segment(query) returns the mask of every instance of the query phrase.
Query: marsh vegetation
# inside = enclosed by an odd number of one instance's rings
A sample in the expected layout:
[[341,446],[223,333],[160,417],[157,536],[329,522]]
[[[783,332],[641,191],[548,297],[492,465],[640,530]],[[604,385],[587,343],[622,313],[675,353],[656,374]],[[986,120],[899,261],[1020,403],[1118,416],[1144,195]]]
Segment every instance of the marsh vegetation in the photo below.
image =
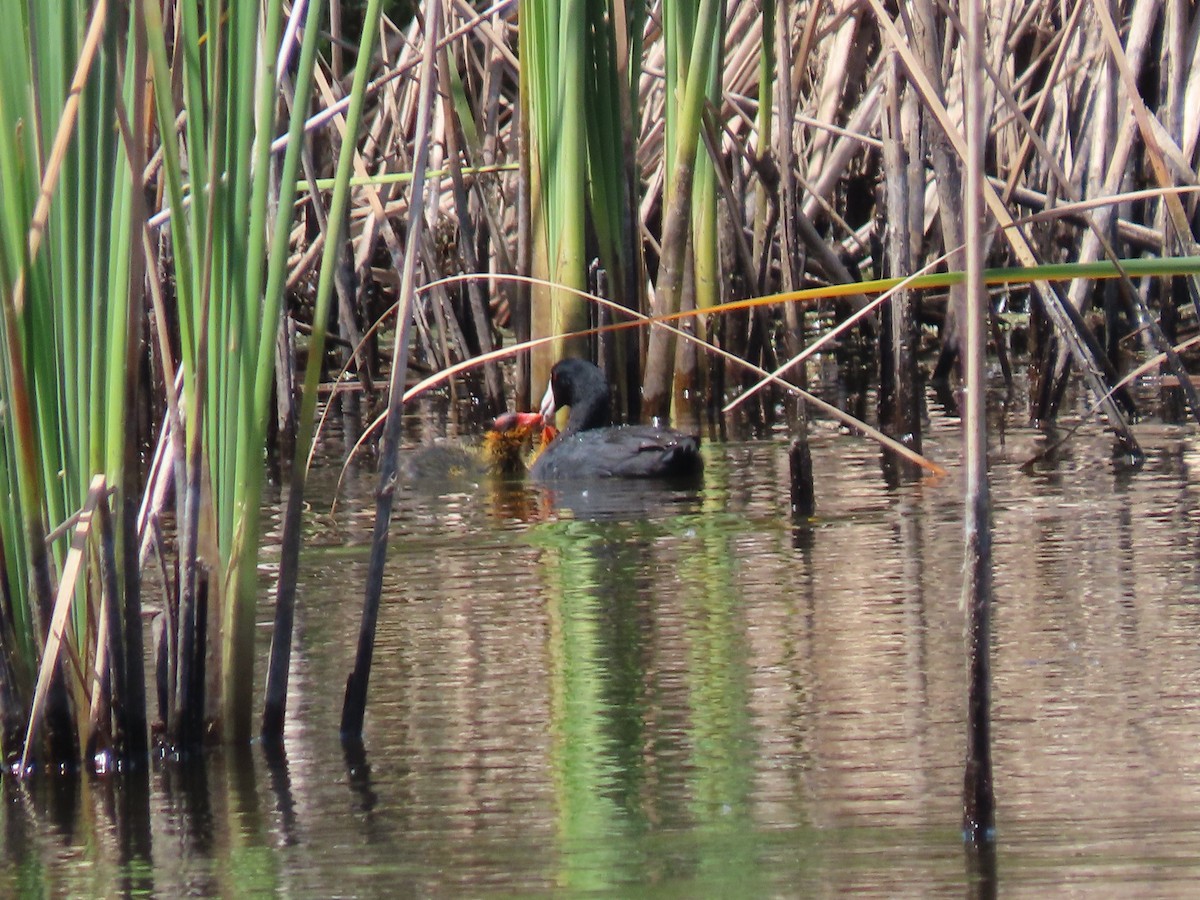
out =
[[[1180,415],[1200,416],[1187,361],[1200,313],[1194,236],[1200,16],[1186,4],[982,3],[979,59],[966,58],[961,8],[932,2],[545,2],[392,4],[388,3],[65,2],[8,4],[0,47],[0,284],[3,294],[0,442],[0,742],[9,768],[138,765],[149,754],[151,721],[163,752],[185,756],[211,739],[244,744],[255,730],[255,624],[269,590],[275,617],[261,732],[275,742],[283,736],[308,462],[326,416],[379,467],[373,561],[365,574],[363,631],[341,730],[360,733],[371,661],[373,603],[382,581],[403,402],[433,389],[486,417],[532,404],[554,359],[571,354],[600,360],[615,386],[620,420],[665,416],[712,435],[760,433],[783,421],[802,448],[810,416],[828,417],[883,444],[897,482],[942,467],[921,455],[927,384],[943,389],[947,404],[985,345],[964,342],[973,307],[1005,379],[1026,368],[1034,422],[1051,424],[1074,377],[1130,467],[1142,460],[1128,378],[1159,373]],[[272,478],[287,485],[279,574],[269,586],[260,576],[262,490]],[[963,87],[976,88],[982,135],[968,154]],[[961,274],[972,242],[987,290],[969,294]],[[966,216],[963,184],[976,183],[983,213]],[[153,616],[154,652],[142,634]]]

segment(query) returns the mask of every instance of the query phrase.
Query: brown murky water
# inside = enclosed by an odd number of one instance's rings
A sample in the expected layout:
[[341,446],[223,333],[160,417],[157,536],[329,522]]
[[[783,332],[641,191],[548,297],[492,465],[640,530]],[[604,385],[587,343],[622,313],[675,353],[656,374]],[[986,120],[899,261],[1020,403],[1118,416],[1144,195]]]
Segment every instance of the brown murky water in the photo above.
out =
[[[219,755],[184,772],[157,765],[147,781],[6,787],[0,890],[4,896],[575,896],[955,896],[995,888],[969,876],[959,833],[965,694],[960,586],[961,534],[957,425],[936,419],[925,450],[952,469],[951,477],[888,489],[871,445],[823,430],[814,439],[820,518],[806,531],[789,524],[784,443],[709,445],[703,490],[545,491],[487,484],[403,495],[397,514],[368,711],[365,758],[346,759],[335,733],[357,631],[370,527],[370,476],[352,480],[336,513],[316,502],[304,562],[286,760]],[[1190,896],[1200,870],[1200,439],[1191,430],[1142,428],[1149,460],[1138,475],[1115,470],[1102,434],[1087,431],[1031,473],[1020,470],[1042,438],[1018,429],[993,448],[996,588],[993,671],[998,890],[1002,896]],[[322,473],[314,490],[329,490],[334,473]]]

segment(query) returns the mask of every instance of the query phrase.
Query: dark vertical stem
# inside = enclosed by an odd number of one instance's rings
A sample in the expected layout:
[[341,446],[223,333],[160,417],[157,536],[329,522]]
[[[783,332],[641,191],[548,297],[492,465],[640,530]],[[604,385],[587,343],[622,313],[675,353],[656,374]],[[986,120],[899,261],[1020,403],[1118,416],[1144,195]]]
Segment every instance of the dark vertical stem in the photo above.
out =
[[812,458],[809,443],[806,439],[797,438],[792,441],[789,450],[791,510],[793,521],[804,521],[812,518],[815,514],[815,496]]
[[11,765],[20,758],[28,712],[21,698],[22,693],[17,686],[17,677],[15,667],[18,663],[18,647],[14,625],[11,586],[8,577],[8,570],[4,548],[0,544],[0,752],[5,770],[11,771]]
[[107,637],[107,662],[102,695],[106,692],[110,701],[113,748],[118,757],[123,757],[126,740],[124,707],[132,698],[126,696],[128,659],[124,643],[121,596],[117,564],[116,539],[113,516],[109,506],[108,495],[98,498],[97,511],[101,583],[104,596],[101,605],[105,621]]
[[[359,385],[370,387],[370,375],[365,360],[365,354],[354,350],[362,346],[362,335],[357,323],[356,302],[359,290],[350,243],[344,241],[339,251],[334,281],[338,310],[335,329],[349,346],[338,351],[345,367],[353,364],[359,380]],[[339,391],[335,396],[342,415],[344,444],[348,447],[354,446],[363,431],[360,396],[358,391]],[[349,234],[349,209],[346,210],[346,221],[342,223],[340,234]]]
[[280,467],[276,476],[281,480],[291,474],[287,467],[295,454],[297,423],[295,361],[295,323],[292,317],[285,312],[280,323],[275,350],[275,415],[273,420],[276,424],[273,439],[268,442],[274,445],[275,452],[268,455],[268,464]]
[[170,624],[173,617],[169,611],[174,594],[169,581],[163,579],[166,586],[164,604],[167,608],[155,615],[152,621],[151,632],[155,685],[156,714],[164,725],[169,719],[169,712],[172,707],[171,692],[171,660],[173,636],[175,632]]
[[988,297],[983,278],[984,227],[982,203],[985,127],[981,106],[983,22],[978,0],[969,0],[965,10],[966,40],[964,91],[968,156],[966,160],[963,207],[966,236],[966,339],[964,343],[966,392],[964,416],[966,467],[964,597],[967,620],[968,687],[967,740],[964,776],[963,817],[964,838],[971,848],[994,844],[995,818],[990,736],[990,623],[992,579],[990,501],[987,461],[986,398],[986,357]]
[[428,154],[428,131],[433,89],[436,82],[435,53],[440,34],[441,12],[439,0],[426,0],[424,9],[425,41],[415,137],[416,148],[403,269],[401,273],[400,300],[389,392],[388,415],[380,453],[378,486],[376,494],[376,513],[355,664],[347,680],[341,724],[342,739],[355,740],[361,738],[388,542],[388,533],[397,479],[397,456],[402,427],[403,394],[407,367],[407,346],[411,323],[417,258],[421,250],[424,225],[425,170]]
[[372,779],[372,769],[363,742],[355,738],[344,738],[342,743],[344,760],[346,769],[346,784],[354,798],[356,808],[364,812],[370,812],[378,802],[378,794]]
[[[1179,321],[1177,291],[1176,284],[1185,281],[1182,277],[1177,276],[1171,279],[1172,290],[1163,292],[1159,303],[1160,313],[1159,321],[1164,341],[1172,346],[1178,342]],[[1160,395],[1162,406],[1160,414],[1166,422],[1176,423],[1182,420],[1182,382],[1179,388],[1175,388],[1165,385],[1161,386]],[[1166,365],[1160,367],[1160,372],[1166,371]],[[1185,374],[1185,378],[1190,382],[1190,377]],[[1186,302],[1185,294],[1182,302]]]
[[968,887],[967,894],[968,900],[994,900],[998,895],[998,877],[996,861],[996,852],[994,843],[971,848],[967,858]]
[[[912,258],[908,226],[910,197],[907,173],[909,163],[901,118],[902,91],[899,56],[894,51],[888,55],[885,88],[885,113],[881,117],[883,136],[883,215],[884,265],[880,275],[903,277],[912,272]],[[882,429],[894,438],[903,433],[903,418],[900,412],[899,393],[903,376],[900,370],[901,343],[903,339],[903,309],[907,306],[909,294],[908,290],[897,290],[881,311],[879,416]]]
[[[795,125],[794,95],[790,75],[793,66],[791,17],[793,5],[791,0],[778,0],[776,7],[777,24],[773,30],[775,38],[776,71],[784,75],[776,80],[780,121],[776,130],[776,153],[779,169],[780,212],[779,219],[781,286],[784,291],[796,290],[800,286],[803,269],[801,256],[803,244],[797,232],[800,207],[794,164],[792,142]],[[793,521],[806,521],[815,515],[815,487],[811,452],[809,444],[807,408],[801,400],[796,406],[794,437],[789,450],[791,509]],[[785,307],[787,345],[789,354],[794,357],[800,352],[804,342],[804,317],[802,307],[792,302]],[[789,371],[789,377],[802,388],[807,388],[807,367],[802,365]]]
[[[192,740],[194,736],[186,724],[197,715],[191,705],[195,702],[192,687],[195,682],[194,669],[200,656],[196,645],[201,642],[199,633],[206,625],[205,619],[198,614],[197,596],[200,590],[201,564],[198,558],[199,509],[201,500],[200,474],[201,460],[199,424],[190,436],[186,470],[187,474],[182,505],[183,513],[180,528],[180,595],[177,627],[174,702],[168,725],[169,740],[181,751],[195,749]],[[198,380],[196,396],[201,396],[201,376]],[[202,419],[196,412],[194,422]]]
[[[906,88],[901,78],[899,59],[893,54],[887,81],[887,137],[884,142],[887,252],[888,274],[902,278],[912,273],[923,229],[924,162],[920,150],[920,124],[913,91]],[[880,416],[882,428],[889,435],[919,453],[921,448],[919,372],[917,364],[917,293],[898,289],[882,311]],[[890,478],[911,479],[920,477],[920,467],[897,459],[885,451],[884,466]],[[921,168],[920,180],[912,177],[913,167]],[[918,151],[914,167],[913,143]]]
[[967,746],[964,779],[963,825],[965,840],[972,846],[982,846],[994,842],[995,806],[992,775],[990,729],[990,651],[991,564],[990,506],[986,488],[969,491],[967,514],[966,569],[968,684]]
[[[144,287],[147,262],[144,253],[134,252],[131,256],[125,369],[126,373],[126,415],[122,468],[117,497],[120,525],[117,533],[124,592],[121,605],[121,623],[125,656],[123,677],[118,687],[123,696],[117,705],[117,728],[124,741],[123,758],[136,769],[149,765],[149,741],[144,662],[143,629],[140,584],[140,551],[137,528],[140,495],[132,486],[141,484],[141,448],[137,410],[142,394],[142,382],[138,375],[145,347],[142,337]],[[131,196],[132,234],[141,234],[146,222],[145,197],[141,180],[135,179]],[[141,38],[144,12],[139,4],[133,4],[135,40],[133,72],[145,72],[146,42]],[[144,143],[135,140],[127,149],[132,173],[144,172]],[[145,92],[133,91],[132,113],[135,121],[142,122]]]
[[195,600],[195,635],[193,643],[194,656],[190,662],[189,681],[185,687],[187,697],[185,713],[182,724],[183,748],[189,751],[199,750],[203,742],[205,717],[205,696],[209,603],[209,570],[202,566],[198,572]]
[[303,482],[293,474],[283,521],[281,555],[277,588],[273,635],[269,654],[267,686],[262,723],[262,737],[268,745],[282,740],[286,711],[288,676],[294,627],[295,599],[300,548],[300,533],[303,509]]
[[[294,621],[302,507],[307,468],[296,456],[298,442],[293,363],[294,324],[285,311],[281,320],[275,346],[275,386],[281,438],[278,457],[292,460],[289,478],[290,485],[281,539],[281,559],[276,593],[275,620],[270,651],[261,735],[267,745],[281,740],[285,716]],[[306,105],[307,90],[293,91],[287,78],[288,87],[286,91],[292,115],[288,130],[292,140],[300,140],[300,122],[296,107]],[[306,29],[301,51],[299,72],[310,73],[316,51],[316,27]],[[370,367],[364,356],[358,356],[356,364],[360,382],[364,387],[370,383]],[[301,160],[307,173],[313,170],[311,154],[302,147]],[[309,13],[315,23],[324,7],[319,1],[309,5]],[[361,342],[351,313],[347,318],[354,333],[356,348]],[[312,202],[314,216],[321,223],[322,207],[318,202]],[[328,240],[338,240],[327,226],[325,230]],[[319,359],[309,358],[309,365],[319,365]],[[310,434],[305,440],[306,445],[312,441]]]
[[[26,511],[24,526],[26,530],[26,544],[29,549],[30,576],[34,595],[34,617],[39,637],[39,653],[44,651],[53,614],[54,594],[50,555],[45,538],[49,530],[45,525],[45,513],[42,507],[41,498],[37,498],[38,507]],[[61,659],[55,662],[48,690],[42,725],[49,762],[54,765],[72,767],[78,762],[78,744]],[[12,397],[23,397],[21,405],[26,408],[14,417],[19,421],[30,414],[24,383],[24,373],[19,364],[11,367],[10,377],[15,384],[20,379],[20,386],[12,389]],[[32,427],[25,428],[28,446],[22,441],[22,452],[29,454],[23,465],[25,473],[34,472]],[[24,758],[31,757],[35,748],[21,747]],[[7,327],[16,327],[10,321]]]
[[[619,343],[625,337],[618,332],[602,332],[595,336],[595,359],[607,377],[616,397],[613,409],[615,422],[629,421],[626,411],[624,387],[625,382],[624,373],[618,360]],[[589,273],[589,290],[598,296],[605,297],[610,296],[609,273],[604,268],[593,266],[593,272]],[[606,306],[598,305],[593,308],[592,314],[597,327],[603,328],[611,324],[614,318],[613,311]]]
[[[893,323],[893,342],[896,349],[895,368],[897,380],[896,411],[896,425],[898,438],[917,453],[922,451],[921,428],[924,410],[924,398],[919,365],[921,292],[907,292],[895,305]],[[908,198],[907,240],[911,265],[915,268],[922,254],[926,205],[924,201],[926,144],[924,123],[925,117],[915,91],[910,88],[905,93],[902,117],[907,160]],[[915,467],[911,472],[917,478]]]
[[[123,735],[124,743],[123,759],[137,768],[148,764],[149,742],[144,661],[144,646],[140,578],[138,566],[139,548],[135,538],[139,502],[134,492],[124,488],[119,494],[123,523],[121,528],[122,568],[124,583],[121,623],[125,656],[124,670],[120,687],[124,695],[118,707],[118,726]],[[138,446],[136,440],[126,439],[126,455],[136,457]]]

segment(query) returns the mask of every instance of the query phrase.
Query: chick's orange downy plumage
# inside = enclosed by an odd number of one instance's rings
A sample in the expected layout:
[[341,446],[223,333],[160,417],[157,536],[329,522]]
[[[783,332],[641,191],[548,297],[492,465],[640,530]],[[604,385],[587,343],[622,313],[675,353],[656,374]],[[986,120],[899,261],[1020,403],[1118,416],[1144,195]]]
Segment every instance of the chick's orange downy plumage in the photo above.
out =
[[512,475],[523,474],[532,462],[557,433],[556,428],[544,426],[542,415],[535,413],[521,413],[509,412],[497,417],[484,438],[484,455],[489,470],[497,474]]

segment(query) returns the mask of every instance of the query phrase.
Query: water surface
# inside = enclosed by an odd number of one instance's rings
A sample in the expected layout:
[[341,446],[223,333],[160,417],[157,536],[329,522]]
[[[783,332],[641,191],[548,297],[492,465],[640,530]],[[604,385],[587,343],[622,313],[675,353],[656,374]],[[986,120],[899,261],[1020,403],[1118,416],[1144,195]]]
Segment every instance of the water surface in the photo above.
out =
[[[935,420],[925,451],[951,468],[950,476],[889,489],[872,445],[822,429],[814,437],[819,518],[800,528],[789,519],[786,443],[708,444],[703,489],[613,491],[611,484],[556,492],[490,483],[402,493],[397,504],[362,755],[345,753],[337,737],[341,699],[357,636],[373,507],[371,475],[352,477],[329,512],[335,470],[317,473],[303,561],[285,758],[268,758],[260,746],[184,768],[158,763],[147,778],[5,784],[0,893],[6,896],[668,896],[954,896],[994,888],[969,872],[960,837],[965,690],[961,585],[961,487],[956,423]],[[1010,431],[992,447],[996,558],[993,675],[998,890],[1004,895],[1188,896],[1200,871],[1200,557],[1200,440],[1189,431],[1154,427],[1139,430],[1149,457],[1136,475],[1113,466],[1103,434],[1086,431],[1044,463],[1021,469],[1043,442],[1034,432]],[[260,610],[265,647],[271,615],[268,598]]]

